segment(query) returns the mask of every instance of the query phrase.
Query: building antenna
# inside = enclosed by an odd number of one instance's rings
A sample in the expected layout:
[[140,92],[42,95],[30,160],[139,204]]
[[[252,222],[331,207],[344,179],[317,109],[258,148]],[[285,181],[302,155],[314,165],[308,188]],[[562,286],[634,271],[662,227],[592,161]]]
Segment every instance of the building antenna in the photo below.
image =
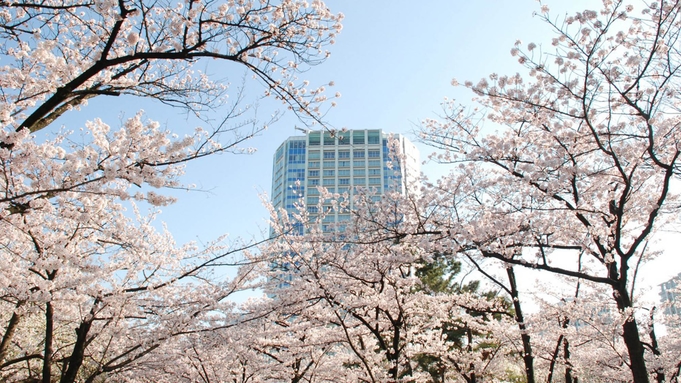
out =
[[306,134],[309,133],[309,130],[301,128],[296,125],[294,125],[294,129],[302,132]]

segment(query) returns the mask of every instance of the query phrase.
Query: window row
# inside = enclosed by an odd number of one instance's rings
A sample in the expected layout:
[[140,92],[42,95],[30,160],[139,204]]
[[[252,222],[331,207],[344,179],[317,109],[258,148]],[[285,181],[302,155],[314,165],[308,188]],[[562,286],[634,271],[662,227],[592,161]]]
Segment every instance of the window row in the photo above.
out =
[[[327,179],[322,179],[321,185],[325,186],[340,185],[350,185],[351,178],[338,178],[337,180],[334,178]],[[362,177],[356,177],[352,179],[352,185],[366,185],[366,178]],[[368,185],[381,185],[381,177],[368,177]],[[311,178],[312,179],[308,179],[307,184],[309,186],[320,186],[320,180]]]
[[[354,150],[351,157],[358,159],[362,159],[366,157],[371,158],[380,158],[380,150],[370,150],[366,151],[364,149],[360,150]],[[344,150],[336,152],[335,150],[324,150],[323,153],[323,159],[335,159],[337,154],[338,159],[350,159],[350,151]],[[308,160],[317,160],[321,159],[321,155],[320,151],[309,151],[307,155],[308,155]]]
[[[350,167],[350,161],[324,161],[320,163],[320,161],[308,161],[308,168],[312,169],[316,169],[320,168],[320,164],[323,164],[324,168],[335,168],[337,164],[338,168]],[[381,166],[381,160],[371,160],[371,159],[367,161],[363,160],[356,160],[352,161],[353,167],[360,168],[364,168],[368,163],[368,167],[372,168],[376,168]]]
[[324,146],[335,145],[340,145],[342,146],[351,144],[351,143],[356,145],[368,143],[369,144],[379,144],[381,139],[379,130],[369,130],[367,131],[362,130],[358,131],[338,132],[310,132],[308,135],[308,141],[310,146],[318,146],[323,142]]

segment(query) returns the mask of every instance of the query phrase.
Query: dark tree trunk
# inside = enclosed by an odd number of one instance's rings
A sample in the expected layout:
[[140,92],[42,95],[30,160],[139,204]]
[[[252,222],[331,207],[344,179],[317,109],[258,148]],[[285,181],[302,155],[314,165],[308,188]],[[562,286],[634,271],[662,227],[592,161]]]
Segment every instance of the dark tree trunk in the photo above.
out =
[[[645,350],[639,334],[638,325],[633,315],[626,320],[622,326],[623,331],[622,335],[627,349],[630,360],[630,367],[634,383],[650,383],[644,355]],[[614,289],[613,296],[617,304],[618,309],[624,314],[632,308],[632,303],[625,285],[627,280],[620,280],[619,287]]]
[[[552,355],[547,379],[547,383],[551,383],[553,379],[553,376],[560,351],[562,346],[565,369],[564,375],[565,383],[576,383],[576,378],[573,378],[572,373],[572,366],[570,360],[569,340],[564,335],[560,335],[556,343],[556,346]],[[559,321],[563,329],[567,328],[569,324],[569,318],[565,317],[559,320]]]
[[8,351],[10,342],[13,337],[16,330],[18,326],[21,316],[16,313],[16,309],[20,308],[24,302],[20,300],[15,306],[15,311],[12,315],[7,325],[1,341],[0,342],[0,366],[4,362]]
[[563,345],[565,365],[565,383],[576,383],[577,379],[572,377],[572,366],[570,360],[569,340],[566,337],[563,341]]
[[53,318],[54,310],[51,302],[47,302],[45,310],[45,339],[42,374],[42,383],[51,383],[51,379],[52,371],[51,373],[53,348],[53,335],[54,325]]
[[77,338],[73,348],[72,354],[69,358],[68,368],[66,372],[63,376],[60,383],[75,383],[78,372],[83,363],[86,345],[87,343],[87,336],[90,330],[92,323],[91,319],[82,322],[76,331]]
[[[472,352],[473,336],[471,328],[467,325],[466,327],[467,333],[467,337],[468,343],[467,348],[469,352]],[[470,383],[477,383],[476,375],[475,371],[475,367],[474,363],[469,363],[470,380],[466,380]]]
[[[650,326],[649,335],[651,343],[651,349],[654,355],[659,357],[661,354],[655,331],[654,324],[654,315],[657,307],[653,307],[650,311]],[[658,383],[662,383],[666,381],[665,371],[663,367],[658,367],[655,371],[655,378]]]
[[513,268],[509,265],[506,269],[510,285],[511,295],[515,312],[515,319],[521,333],[521,338],[523,346],[523,354],[522,356],[525,368],[527,383],[535,383],[534,369],[533,364],[533,352],[531,346],[531,341],[530,336],[527,332],[527,328],[524,322],[524,318],[521,305],[520,303],[516,280]]
[[548,374],[546,382],[548,383],[552,383],[553,379],[553,374],[555,369],[555,365],[557,361],[560,350],[560,346],[565,336],[561,335],[560,335],[556,343],[556,346],[552,355],[550,363],[549,368]]
[[626,321],[623,325],[623,336],[630,358],[630,365],[632,373],[634,379],[634,383],[649,383],[649,379],[646,364],[644,358],[644,348],[639,336],[638,327],[635,319],[632,317],[631,319]]

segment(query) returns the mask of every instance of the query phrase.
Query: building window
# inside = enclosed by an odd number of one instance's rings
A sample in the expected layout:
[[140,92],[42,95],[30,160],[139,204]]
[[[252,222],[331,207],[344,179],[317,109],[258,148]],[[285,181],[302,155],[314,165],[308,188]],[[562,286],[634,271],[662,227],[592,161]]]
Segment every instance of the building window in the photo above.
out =
[[324,151],[324,159],[334,159],[335,157],[335,151]]
[[372,177],[370,178],[369,179],[369,185],[379,185],[381,184],[381,180],[380,177]]
[[305,162],[304,156],[305,158],[306,145],[306,141],[293,140],[288,142],[288,164],[298,164]]
[[338,167],[349,167],[350,165],[350,161],[338,161]]
[[350,151],[339,151],[338,154],[338,158],[341,159],[350,158]]
[[284,145],[282,145],[277,149],[276,154],[276,162],[279,163],[283,157],[283,153],[285,149],[284,150]]
[[323,180],[323,184],[324,186],[331,185],[335,185],[335,179],[325,179]]
[[315,186],[319,185],[319,179],[308,179],[308,186]]
[[356,167],[365,167],[366,163],[364,160],[356,160],[354,161],[353,162],[353,166]]
[[381,163],[381,161],[379,160],[369,160],[368,165],[369,163],[369,167],[380,167]]
[[320,142],[320,132],[311,132],[313,133],[309,133],[308,137],[310,146],[319,146]]
[[369,130],[367,133],[367,138],[368,144],[379,144],[380,142],[380,131],[376,130]]
[[308,174],[310,178],[311,177],[319,177],[319,170],[309,170]]
[[308,163],[308,167],[311,168],[319,168],[320,164],[320,162],[318,161],[311,161]]
[[318,150],[312,151],[311,149],[308,154],[308,160],[316,160],[320,159],[320,153]]
[[294,181],[298,179],[303,179],[304,181],[304,169],[289,169],[288,172],[288,180],[290,181]]
[[371,158],[380,158],[380,150],[369,150],[368,153],[368,157]]
[[349,185],[350,183],[350,179],[348,178],[340,178],[339,180],[339,184],[342,185]]
[[323,176],[326,177],[334,177],[335,175],[335,170],[331,169],[333,170],[324,170],[323,172]]
[[323,164],[324,168],[335,168],[335,162],[333,161],[324,161]]
[[328,145],[331,146],[335,144],[335,139],[333,135],[329,132],[325,132],[324,135],[324,145]]
[[345,176],[349,176],[350,174],[350,170],[348,169],[341,169],[343,170],[338,170],[338,176],[340,177]]
[[353,175],[356,176],[365,176],[366,170],[363,168],[353,169]]
[[379,175],[381,174],[381,170],[379,169],[369,169],[369,173],[368,173],[370,176]]
[[364,134],[365,136],[365,131],[353,131],[353,143],[354,145],[358,145],[358,144],[362,145],[365,143],[365,139]]
[[353,184],[356,185],[365,185],[366,183],[365,178],[354,178],[353,180]]
[[288,159],[288,163],[291,164],[295,164],[304,163],[305,159],[304,161],[305,154],[297,154],[289,153]]
[[355,150],[353,153],[353,158],[365,158],[365,151],[363,150]]
[[308,193],[307,191],[308,196],[318,196],[320,194],[318,189],[314,188],[308,188]]

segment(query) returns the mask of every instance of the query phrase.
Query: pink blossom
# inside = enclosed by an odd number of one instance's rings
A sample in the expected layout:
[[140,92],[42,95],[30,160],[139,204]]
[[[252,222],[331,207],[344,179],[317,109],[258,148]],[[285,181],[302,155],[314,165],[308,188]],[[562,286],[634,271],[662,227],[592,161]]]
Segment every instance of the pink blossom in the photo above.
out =
[[134,45],[139,39],[139,35],[135,32],[130,32],[127,37],[127,41],[130,45]]

